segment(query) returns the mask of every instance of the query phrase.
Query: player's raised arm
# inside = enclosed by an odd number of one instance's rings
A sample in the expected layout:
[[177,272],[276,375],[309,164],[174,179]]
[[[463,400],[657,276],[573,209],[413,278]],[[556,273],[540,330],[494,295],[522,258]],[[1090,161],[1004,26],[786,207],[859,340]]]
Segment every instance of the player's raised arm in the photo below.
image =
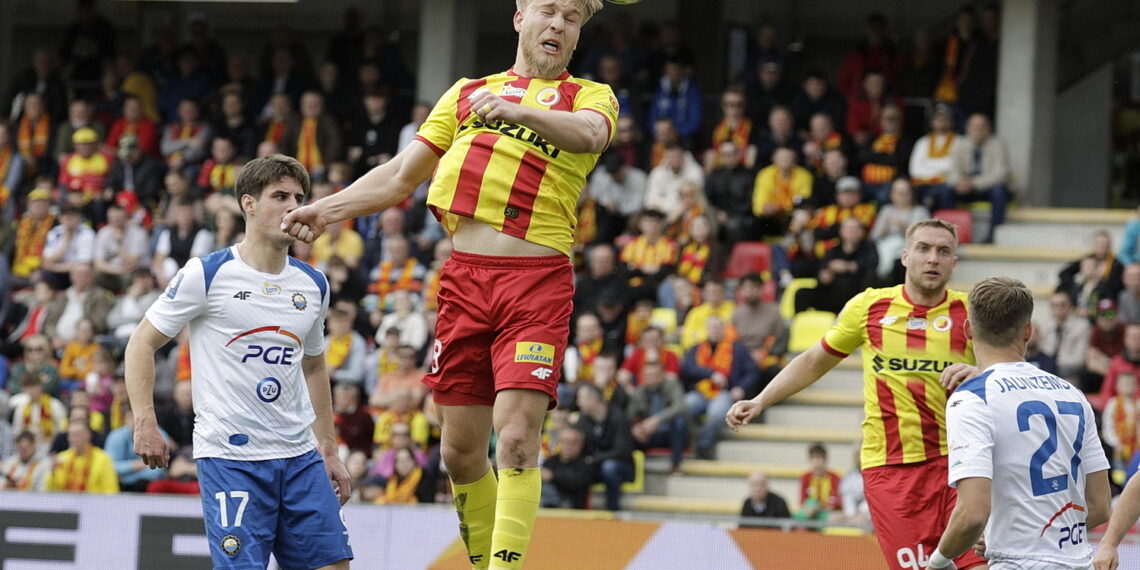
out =
[[488,90],[482,88],[470,96],[471,108],[486,122],[503,121],[524,125],[558,148],[570,153],[601,153],[608,145],[612,137],[613,126],[602,112],[588,108],[573,112],[534,108],[506,101]]
[[158,427],[154,404],[155,352],[172,339],[160,332],[144,317],[132,334],[125,350],[125,380],[129,399],[134,417],[134,450],[149,468],[166,468],[169,458],[168,444]]
[[824,349],[821,344],[816,344],[796,357],[783,369],[776,376],[760,394],[750,400],[738,401],[731,407],[725,419],[730,428],[736,430],[748,423],[765,409],[801,391],[820,379],[822,375],[834,368],[842,359]]
[[295,210],[285,216],[281,228],[290,235],[311,244],[322,232],[327,225],[348,219],[381,211],[400,203],[413,193],[418,186],[430,177],[439,159],[438,155],[422,141],[415,140],[390,161],[374,168],[362,176],[342,191]]

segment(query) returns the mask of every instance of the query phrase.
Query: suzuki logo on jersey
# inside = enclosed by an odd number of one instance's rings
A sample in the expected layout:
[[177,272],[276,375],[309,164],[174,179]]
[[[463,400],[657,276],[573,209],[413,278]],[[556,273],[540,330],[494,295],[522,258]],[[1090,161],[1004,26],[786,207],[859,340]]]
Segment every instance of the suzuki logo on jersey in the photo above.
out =
[[247,351],[241,361],[243,363],[252,358],[261,360],[268,364],[291,366],[294,362],[295,349],[291,347],[270,346],[266,347],[251,344],[247,346]]
[[876,355],[872,361],[875,372],[879,372],[885,368],[891,371],[928,372],[941,372],[946,368],[955,363],[951,361],[943,361],[927,359],[903,358],[896,358],[884,359],[881,355]]
[[535,342],[517,342],[514,362],[534,363],[553,367],[555,352],[553,345]]
[[553,159],[558,157],[561,151],[556,147],[533,131],[523,126],[499,120],[490,124],[477,118],[469,125],[460,126],[458,133],[461,133],[469,128],[478,129],[487,129],[518,140],[530,143],[538,150]]

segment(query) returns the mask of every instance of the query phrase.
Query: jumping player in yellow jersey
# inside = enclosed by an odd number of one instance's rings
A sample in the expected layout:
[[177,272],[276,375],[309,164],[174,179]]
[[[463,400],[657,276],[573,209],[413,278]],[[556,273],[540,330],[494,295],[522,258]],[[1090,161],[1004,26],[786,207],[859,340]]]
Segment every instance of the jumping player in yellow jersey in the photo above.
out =
[[[955,490],[947,486],[948,474],[945,410],[949,385],[955,385],[975,370],[972,344],[963,330],[967,315],[966,294],[946,288],[956,262],[957,228],[941,220],[931,219],[913,223],[906,232],[907,244],[901,258],[907,274],[903,285],[880,289],[868,289],[850,300],[820,343],[793,359],[755,399],[736,402],[726,415],[726,423],[735,430],[749,422],[763,410],[808,387],[857,348],[862,348],[864,378],[865,414],[861,455],[865,492],[878,539],[890,569],[925,569],[956,502]],[[985,562],[971,550],[954,560],[959,569],[984,567]]]
[[[609,86],[571,77],[566,71],[583,26],[602,6],[602,0],[517,0],[513,24],[520,37],[512,69],[476,80],[460,79],[438,101],[413,143],[388,163],[375,168],[337,194],[291,212],[281,229],[310,243],[330,224],[383,210],[402,202],[435,171],[427,203],[451,234],[455,253],[444,265],[440,281],[437,335],[431,369],[423,381],[431,388],[442,419],[442,456],[452,480],[461,532],[474,568],[521,568],[539,503],[541,480],[537,462],[541,427],[547,408],[553,407],[568,334],[574,279],[568,257],[576,221],[574,209],[587,176],[613,137],[619,108]],[[497,434],[498,478],[486,458],[492,426]]]

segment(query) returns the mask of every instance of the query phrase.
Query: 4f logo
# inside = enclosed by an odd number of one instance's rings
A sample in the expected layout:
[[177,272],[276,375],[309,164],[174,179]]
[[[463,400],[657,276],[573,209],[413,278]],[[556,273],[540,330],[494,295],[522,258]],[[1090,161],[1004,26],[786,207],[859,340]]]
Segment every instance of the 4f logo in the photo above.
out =
[[541,380],[545,380],[553,374],[553,370],[549,368],[541,367],[532,371],[531,374]]
[[239,299],[244,301],[248,299],[251,294],[251,291],[239,291],[233,295],[233,298]]
[[500,559],[507,563],[512,563],[516,561],[522,557],[520,553],[504,549],[495,553],[493,556]]

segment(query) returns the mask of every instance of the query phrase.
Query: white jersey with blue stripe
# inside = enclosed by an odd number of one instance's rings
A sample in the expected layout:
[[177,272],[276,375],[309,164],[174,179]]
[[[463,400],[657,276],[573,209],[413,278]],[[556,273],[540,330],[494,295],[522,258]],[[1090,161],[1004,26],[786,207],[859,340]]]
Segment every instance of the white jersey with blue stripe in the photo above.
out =
[[949,482],[952,487],[965,478],[981,477],[991,479],[991,514],[985,530],[988,557],[997,569],[1004,560],[1007,568],[1040,565],[1052,568],[1091,568],[1092,549],[1088,543],[1086,487],[1087,474],[1107,470],[1110,466],[1100,444],[1093,411],[1083,394],[1069,383],[1026,362],[997,363],[958,387],[947,402],[947,428],[949,452]]
[[302,356],[315,356],[324,353],[324,322],[328,306],[328,284],[324,274],[291,256],[281,274],[268,274],[256,270],[242,261],[235,246],[190,260],[171,281],[167,289],[150,308],[145,317],[162,334],[173,337],[189,324],[193,400],[195,413],[194,458],[215,457],[239,460],[257,460],[296,457],[316,447],[311,425],[316,420],[301,365]]

